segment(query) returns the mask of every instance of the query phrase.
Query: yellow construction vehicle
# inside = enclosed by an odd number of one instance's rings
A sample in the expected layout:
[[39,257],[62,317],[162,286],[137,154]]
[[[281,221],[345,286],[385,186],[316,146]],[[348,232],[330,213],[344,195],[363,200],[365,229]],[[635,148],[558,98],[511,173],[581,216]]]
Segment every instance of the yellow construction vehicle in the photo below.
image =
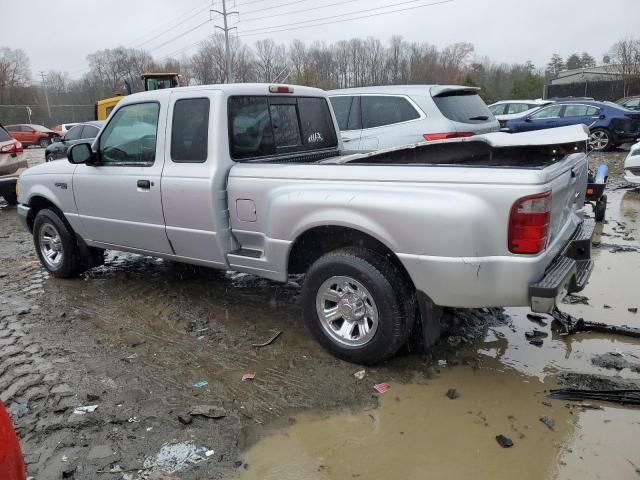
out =
[[[149,91],[161,89],[172,88],[179,86],[179,74],[174,72],[168,72],[166,73],[145,73],[141,75],[144,85],[144,90]],[[95,114],[96,120],[106,120],[113,109],[125,95],[117,95],[112,97],[100,100],[95,105]],[[132,93],[129,83],[125,82],[128,95]]]

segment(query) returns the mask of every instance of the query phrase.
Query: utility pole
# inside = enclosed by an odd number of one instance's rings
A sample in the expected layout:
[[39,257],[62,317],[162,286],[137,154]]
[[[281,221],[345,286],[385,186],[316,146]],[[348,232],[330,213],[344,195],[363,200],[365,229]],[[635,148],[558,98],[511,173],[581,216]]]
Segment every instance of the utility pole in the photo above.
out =
[[45,80],[45,75],[43,71],[39,71],[42,79],[42,84],[46,101],[48,114],[49,120],[50,120],[52,116],[51,113],[49,101],[48,96],[47,88]]
[[220,14],[223,18],[224,28],[217,25],[214,27],[223,31],[225,36],[225,71],[226,83],[233,83],[233,78],[231,64],[231,58],[229,40],[229,31],[237,27],[228,28],[228,16],[236,14],[236,15],[240,14],[237,11],[227,12],[226,5],[226,0],[222,0],[222,11],[211,9],[210,11]]

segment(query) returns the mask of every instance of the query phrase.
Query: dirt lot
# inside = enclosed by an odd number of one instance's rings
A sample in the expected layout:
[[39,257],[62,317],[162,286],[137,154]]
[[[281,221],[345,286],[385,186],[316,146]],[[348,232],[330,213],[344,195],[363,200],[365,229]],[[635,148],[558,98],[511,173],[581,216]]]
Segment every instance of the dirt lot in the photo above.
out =
[[[544,326],[526,319],[526,308],[500,311],[458,311],[448,317],[448,332],[429,356],[411,350],[382,366],[366,370],[363,379],[353,377],[359,367],[335,359],[318,347],[301,323],[297,301],[300,278],[283,285],[245,275],[197,269],[137,255],[109,253],[106,265],[74,280],[51,279],[39,265],[29,234],[22,229],[13,209],[0,202],[0,397],[10,410],[22,441],[30,475],[38,479],[253,478],[257,479],[446,478],[638,478],[640,474],[640,410],[608,404],[593,404],[597,409],[546,398],[546,391],[557,386],[562,373],[589,374],[564,381],[593,381],[593,375],[615,377],[614,381],[640,382],[640,341],[627,338],[588,333],[567,337],[551,331],[550,318]],[[592,158],[594,162],[607,161],[612,169],[613,189],[609,192],[608,221],[597,234],[596,269],[584,294],[586,304],[563,305],[564,310],[594,321],[640,326],[639,316],[627,309],[638,306],[637,283],[640,273],[640,239],[640,192],[625,187],[620,177],[624,150]],[[530,345],[523,334],[534,327],[549,334],[541,347]],[[503,433],[516,445],[502,450],[494,438]],[[284,332],[271,345],[261,348],[251,346],[271,338],[276,331]],[[386,381],[392,388],[381,396],[371,386]],[[606,362],[598,356],[611,353],[627,363]],[[37,164],[43,151],[32,148],[26,154]],[[98,406],[90,413],[73,413],[81,406]],[[256,373],[253,381],[241,381],[244,373]],[[459,397],[451,399],[444,395],[453,387]],[[629,246],[631,251],[616,251],[615,245]]]

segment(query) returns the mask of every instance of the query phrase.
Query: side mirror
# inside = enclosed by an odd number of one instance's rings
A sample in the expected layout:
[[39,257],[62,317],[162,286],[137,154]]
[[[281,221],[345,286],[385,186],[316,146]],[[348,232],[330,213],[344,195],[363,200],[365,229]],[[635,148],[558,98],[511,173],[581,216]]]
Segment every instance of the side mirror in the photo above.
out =
[[71,147],[67,153],[68,161],[73,164],[86,164],[90,162],[94,155],[91,149],[91,144],[87,143],[80,143]]
[[524,122],[530,122],[532,121],[531,117],[527,116],[524,120],[526,121]]

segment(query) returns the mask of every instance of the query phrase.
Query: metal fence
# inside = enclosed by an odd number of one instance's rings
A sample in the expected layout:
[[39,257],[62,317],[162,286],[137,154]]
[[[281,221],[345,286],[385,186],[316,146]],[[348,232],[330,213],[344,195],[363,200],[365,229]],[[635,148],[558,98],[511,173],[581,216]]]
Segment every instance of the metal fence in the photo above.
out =
[[45,105],[0,105],[0,123],[7,125],[19,123],[29,123],[38,124],[50,127],[64,123],[68,123],[89,121],[95,119],[95,109],[94,105],[52,105],[48,107]]
[[577,83],[550,85],[546,85],[546,91],[545,98],[564,97],[590,97],[600,101],[614,101],[626,96],[636,95],[640,95],[640,79],[633,79],[625,81],[621,80],[607,81],[585,81]]

